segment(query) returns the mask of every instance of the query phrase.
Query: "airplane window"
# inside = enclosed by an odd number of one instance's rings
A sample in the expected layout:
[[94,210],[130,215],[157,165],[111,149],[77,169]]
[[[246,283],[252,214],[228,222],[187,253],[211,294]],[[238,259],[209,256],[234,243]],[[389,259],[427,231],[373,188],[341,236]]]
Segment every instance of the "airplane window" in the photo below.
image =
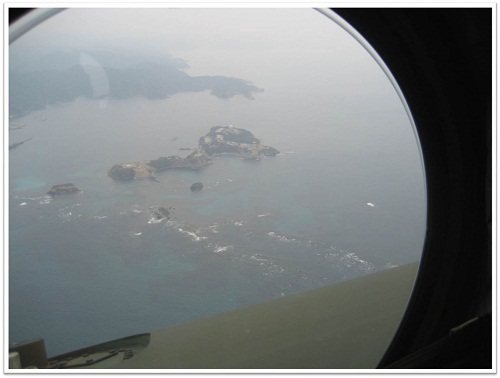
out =
[[426,210],[425,183],[418,141],[402,100],[378,63],[352,35],[314,9],[74,9],[64,10],[17,39],[9,48],[9,342],[44,337],[48,355],[55,355],[105,341],[173,325],[297,294],[419,261],[424,241]]

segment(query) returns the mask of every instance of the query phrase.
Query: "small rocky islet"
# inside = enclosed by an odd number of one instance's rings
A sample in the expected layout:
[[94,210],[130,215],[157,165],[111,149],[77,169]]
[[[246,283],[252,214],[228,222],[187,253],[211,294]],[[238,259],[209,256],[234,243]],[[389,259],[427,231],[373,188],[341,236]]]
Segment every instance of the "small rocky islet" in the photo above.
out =
[[193,183],[190,188],[191,191],[201,191],[203,188],[203,183],[199,182],[195,182],[197,183]]
[[[171,169],[187,169],[198,170],[208,165],[212,164],[212,157],[223,154],[232,154],[237,155],[244,159],[251,160],[259,160],[265,156],[274,156],[280,153],[278,150],[272,147],[261,145],[259,140],[249,131],[228,125],[230,126],[218,126],[212,127],[208,133],[199,139],[198,147],[193,150],[193,152],[184,158],[177,156],[160,157],[154,160],[137,162],[116,164],[108,170],[108,176],[117,181],[128,181],[140,179],[149,179],[157,181],[153,173]],[[197,185],[194,190],[200,190]]]
[[53,197],[62,194],[73,193],[80,192],[81,190],[71,183],[68,183],[64,184],[60,184],[52,186],[52,188],[46,193],[49,195]]
[[164,219],[170,220],[170,216],[173,210],[172,206],[167,209],[167,208],[159,206],[153,206],[155,207],[150,207],[149,210],[151,214],[156,220],[160,221]]

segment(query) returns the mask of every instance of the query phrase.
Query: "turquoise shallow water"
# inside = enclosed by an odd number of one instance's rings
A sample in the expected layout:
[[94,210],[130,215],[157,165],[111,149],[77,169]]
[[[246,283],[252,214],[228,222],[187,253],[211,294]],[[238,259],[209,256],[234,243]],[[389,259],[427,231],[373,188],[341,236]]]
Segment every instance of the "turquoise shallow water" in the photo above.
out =
[[[223,156],[201,171],[165,171],[157,175],[159,181],[113,182],[105,173],[113,164],[184,153],[178,147],[191,146],[217,122],[228,106],[246,108],[247,100],[236,100],[232,103],[216,101],[205,93],[149,103],[145,100],[117,102],[98,110],[94,102],[82,99],[66,106],[48,108],[44,122],[33,113],[20,120],[29,126],[10,133],[11,141],[30,137],[34,139],[10,152],[9,193],[9,332],[10,342],[41,337],[45,339],[49,355],[254,304],[367,274],[419,259],[424,233],[425,206],[419,161],[412,158],[415,152],[399,142],[389,149],[385,138],[377,150],[375,140],[364,140],[352,129],[361,147],[349,154],[346,146],[330,136],[332,131],[319,132],[314,143],[299,143],[301,138],[314,139],[301,124],[286,123],[281,131],[257,125],[247,128],[284,153],[258,162],[248,162],[232,156]],[[215,108],[209,115],[201,113],[195,118],[189,107],[174,120],[168,110],[177,102],[195,101]],[[51,198],[44,194],[53,184],[71,182],[81,189],[81,193]],[[172,207],[171,219],[158,222],[152,219],[150,208],[155,206]],[[193,193],[188,188],[196,181],[204,182],[204,191]],[[138,112],[143,111],[145,123],[137,126]],[[316,120],[315,131],[321,122],[331,127],[327,118]],[[174,131],[163,125],[177,125]]]
[[13,182],[12,185],[15,191],[31,191],[45,187],[47,184],[46,182],[35,176],[22,176]]

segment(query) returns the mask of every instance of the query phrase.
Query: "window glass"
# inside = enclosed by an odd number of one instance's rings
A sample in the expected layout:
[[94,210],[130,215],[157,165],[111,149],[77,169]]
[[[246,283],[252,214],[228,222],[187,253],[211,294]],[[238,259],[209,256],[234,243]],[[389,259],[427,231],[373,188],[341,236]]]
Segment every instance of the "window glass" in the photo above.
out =
[[43,337],[50,356],[81,347],[236,309],[329,285],[420,260],[425,230],[425,186],[418,143],[400,98],[378,64],[349,33],[313,9],[68,9],[44,22],[11,45],[9,52],[9,327],[10,342]]

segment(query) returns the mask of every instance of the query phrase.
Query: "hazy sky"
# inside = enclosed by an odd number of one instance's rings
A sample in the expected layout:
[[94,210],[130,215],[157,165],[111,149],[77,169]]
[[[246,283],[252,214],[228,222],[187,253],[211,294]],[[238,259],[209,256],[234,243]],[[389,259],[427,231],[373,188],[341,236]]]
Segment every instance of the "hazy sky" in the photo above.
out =
[[90,44],[130,46],[139,43],[146,46],[150,46],[160,42],[164,44],[166,49],[174,51],[192,51],[200,48],[223,49],[245,49],[249,48],[268,49],[295,47],[298,36],[302,40],[307,40],[311,48],[323,48],[318,38],[318,33],[331,32],[331,22],[314,10],[306,8],[274,8],[255,9],[243,8],[239,9],[217,8],[159,8],[154,9],[140,8],[97,8],[92,9],[82,8],[74,8],[65,11],[38,27],[38,43],[49,43],[53,45],[71,43],[77,46],[85,47]]
[[[81,8],[66,10],[40,25],[36,30],[22,37],[11,47],[12,57],[32,57],[32,53],[47,53],[54,49],[69,48],[88,50],[124,51],[147,58],[153,51],[155,55],[166,54],[186,60],[190,67],[188,71],[191,75],[221,75],[239,77],[265,88],[282,80],[309,81],[328,76],[328,85],[343,86],[347,90],[388,91],[387,80],[378,66],[360,44],[336,24],[315,10],[306,8],[229,9],[225,8],[199,9],[175,9],[169,8],[155,9]],[[15,66],[15,58],[10,62]]]

